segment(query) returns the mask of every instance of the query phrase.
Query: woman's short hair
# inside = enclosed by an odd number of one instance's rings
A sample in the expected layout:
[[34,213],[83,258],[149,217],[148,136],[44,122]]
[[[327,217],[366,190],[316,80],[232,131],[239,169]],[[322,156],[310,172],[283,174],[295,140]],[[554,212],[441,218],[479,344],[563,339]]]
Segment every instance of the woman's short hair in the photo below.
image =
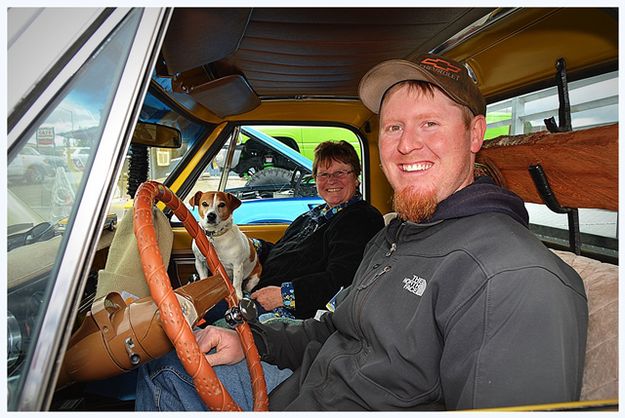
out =
[[356,152],[352,145],[344,140],[339,141],[326,141],[317,145],[314,151],[313,172],[313,176],[316,176],[319,164],[326,165],[330,165],[332,161],[336,161],[350,165],[356,177],[360,176],[361,170],[360,162]]

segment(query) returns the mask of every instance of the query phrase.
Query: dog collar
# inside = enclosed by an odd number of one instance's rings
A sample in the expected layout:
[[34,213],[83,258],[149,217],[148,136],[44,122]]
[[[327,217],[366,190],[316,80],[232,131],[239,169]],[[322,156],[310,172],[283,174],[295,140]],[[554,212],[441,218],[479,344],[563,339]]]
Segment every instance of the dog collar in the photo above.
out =
[[208,238],[213,238],[218,237],[225,234],[228,230],[229,226],[230,228],[232,224],[231,220],[230,222],[226,221],[226,224],[220,229],[216,231],[210,231],[204,230],[205,234]]
[[225,234],[227,230],[227,228],[222,228],[221,230],[212,232],[210,231],[204,231],[206,236],[209,238],[213,238],[218,237]]

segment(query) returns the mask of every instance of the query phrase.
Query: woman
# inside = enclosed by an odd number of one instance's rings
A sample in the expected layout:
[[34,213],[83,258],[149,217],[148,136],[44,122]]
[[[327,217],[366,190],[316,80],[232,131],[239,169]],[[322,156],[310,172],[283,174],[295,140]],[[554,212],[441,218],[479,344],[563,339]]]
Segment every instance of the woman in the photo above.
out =
[[274,311],[275,315],[295,318],[312,318],[318,309],[326,309],[326,303],[343,287],[349,286],[361,259],[366,243],[385,225],[380,212],[363,199],[359,191],[360,162],[354,148],[346,141],[335,142],[327,141],[316,146],[313,167],[313,174],[319,196],[324,199],[325,203],[301,215],[292,222],[281,239],[275,244],[259,241],[263,269],[260,281],[251,297],[267,311]]

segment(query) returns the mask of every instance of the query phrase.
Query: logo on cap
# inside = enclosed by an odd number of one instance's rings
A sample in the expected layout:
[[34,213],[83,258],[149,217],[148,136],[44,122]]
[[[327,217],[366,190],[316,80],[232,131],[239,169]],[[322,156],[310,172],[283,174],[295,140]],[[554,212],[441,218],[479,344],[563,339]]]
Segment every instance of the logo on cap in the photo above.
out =
[[461,68],[451,64],[445,60],[438,58],[436,59],[428,57],[421,61],[422,64],[429,65],[433,67],[442,71],[448,71],[453,73],[457,73],[461,71]]

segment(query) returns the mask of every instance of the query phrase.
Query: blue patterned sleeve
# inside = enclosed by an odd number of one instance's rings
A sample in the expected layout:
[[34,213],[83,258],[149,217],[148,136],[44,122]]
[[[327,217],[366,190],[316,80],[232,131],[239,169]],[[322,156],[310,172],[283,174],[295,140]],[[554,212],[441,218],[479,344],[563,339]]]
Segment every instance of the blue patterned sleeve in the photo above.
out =
[[292,282],[285,282],[281,284],[281,291],[283,302],[283,306],[290,310],[295,310],[295,296],[293,284]]

